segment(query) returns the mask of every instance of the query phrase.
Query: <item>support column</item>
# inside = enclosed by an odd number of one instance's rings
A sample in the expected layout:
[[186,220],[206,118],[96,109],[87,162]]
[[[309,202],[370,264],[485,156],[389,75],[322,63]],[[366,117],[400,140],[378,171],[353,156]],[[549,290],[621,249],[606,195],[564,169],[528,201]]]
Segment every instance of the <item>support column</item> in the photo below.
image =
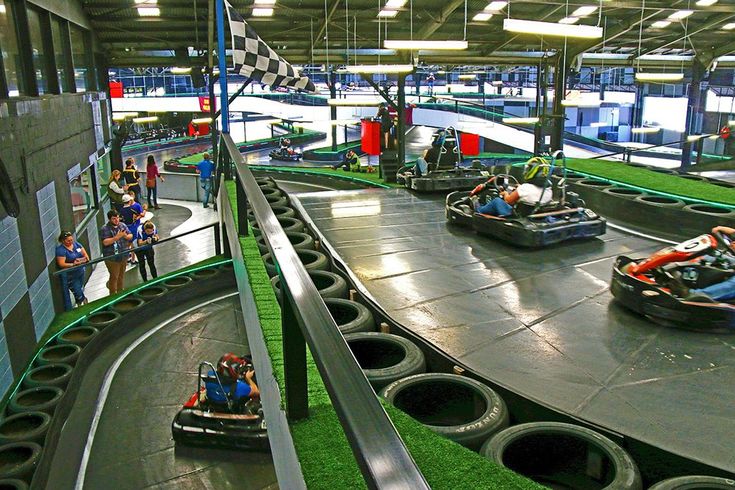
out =
[[[332,152],[337,150],[336,136],[337,138],[337,128],[334,123],[337,118],[337,107],[333,105],[330,108],[330,119],[332,123],[331,127],[332,147]],[[330,98],[336,99],[336,85],[337,77],[335,71],[329,71],[329,82]]]
[[534,126],[534,156],[543,153],[544,145],[544,137],[545,135],[544,126],[546,122],[545,116],[546,108],[546,95],[548,87],[547,72],[547,65],[541,61],[537,68],[536,97],[535,101],[536,107],[536,117],[539,117],[540,122]]
[[689,86],[687,112],[685,124],[685,130],[683,136],[684,142],[682,146],[682,154],[680,171],[688,171],[692,161],[692,142],[686,140],[690,134],[700,134],[701,132],[704,108],[702,102],[702,89],[707,86],[704,82],[706,71],[705,65],[697,58],[695,58],[692,67],[692,80]]
[[551,151],[563,150],[564,137],[563,139],[565,121],[565,110],[561,100],[565,99],[567,80],[567,76],[569,72],[570,66],[565,57],[560,55],[557,60],[554,75],[554,94],[552,120],[551,143]]
[[399,168],[405,165],[405,88],[406,74],[398,74],[398,92],[397,94],[398,98],[397,102],[398,126],[397,130],[398,162]]
[[[643,118],[642,116],[644,103],[645,98],[648,94],[649,85],[647,83],[636,85],[636,95],[633,109],[631,125],[633,128],[642,126]],[[636,136],[632,133],[631,138],[632,142],[636,140]],[[642,134],[639,138],[643,138]]]

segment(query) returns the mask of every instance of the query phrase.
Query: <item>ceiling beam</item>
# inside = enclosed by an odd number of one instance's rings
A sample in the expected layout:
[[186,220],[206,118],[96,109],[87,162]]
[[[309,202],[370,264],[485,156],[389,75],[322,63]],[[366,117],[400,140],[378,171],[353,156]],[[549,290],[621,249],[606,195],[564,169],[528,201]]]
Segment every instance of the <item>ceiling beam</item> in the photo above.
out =
[[324,42],[323,36],[326,33],[327,27],[332,17],[340,4],[340,0],[333,0],[333,4],[329,9],[327,13],[326,17],[321,25],[318,30],[316,35],[314,39],[314,47]]
[[727,23],[731,19],[735,18],[735,13],[731,12],[727,15],[718,14],[708,17],[704,23],[694,28],[687,29],[686,34],[675,39],[656,45],[649,45],[641,49],[640,55],[641,56],[659,49],[665,48],[689,38],[701,32],[709,30],[721,24]]
[[429,22],[421,29],[417,32],[415,38],[420,40],[427,39],[433,34],[445,23],[448,18],[459,6],[463,5],[465,0],[450,0],[442,9],[439,16],[433,20]]

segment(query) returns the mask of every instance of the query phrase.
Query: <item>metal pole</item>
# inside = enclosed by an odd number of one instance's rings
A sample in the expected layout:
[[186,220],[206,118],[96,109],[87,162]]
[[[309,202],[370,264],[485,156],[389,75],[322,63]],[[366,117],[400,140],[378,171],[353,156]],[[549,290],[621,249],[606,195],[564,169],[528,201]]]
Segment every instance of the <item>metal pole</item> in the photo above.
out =
[[564,140],[563,136],[565,123],[565,109],[562,102],[566,94],[567,77],[569,66],[564,56],[559,56],[554,75],[554,90],[552,130],[551,139],[551,151],[563,150],[563,146]]
[[[337,128],[334,124],[337,117],[337,110],[336,106],[330,106],[330,119],[332,123],[331,129],[332,145],[332,150],[333,152],[337,150],[337,145],[336,141],[337,133]],[[329,82],[330,97],[335,100],[336,96],[336,74],[334,71],[330,71],[329,76],[330,84]]]
[[226,60],[225,37],[224,14],[224,0],[217,0],[216,18],[217,22],[218,50],[218,59],[220,86],[221,93],[220,95],[222,120],[222,133],[230,134],[229,119],[228,94],[227,87],[227,69]]
[[236,183],[236,191],[237,213],[238,234],[241,236],[248,236],[248,222],[247,217],[248,205],[246,193],[245,193],[242,182],[238,180]]
[[399,168],[405,165],[405,88],[406,74],[399,74],[398,79],[398,107],[397,111],[398,117],[397,139],[398,147],[398,164]]
[[282,275],[280,281],[282,292],[282,337],[284,369],[284,377],[286,404],[286,414],[289,420],[293,421],[308,417],[308,391],[306,361],[306,343],[294,308],[292,295]]

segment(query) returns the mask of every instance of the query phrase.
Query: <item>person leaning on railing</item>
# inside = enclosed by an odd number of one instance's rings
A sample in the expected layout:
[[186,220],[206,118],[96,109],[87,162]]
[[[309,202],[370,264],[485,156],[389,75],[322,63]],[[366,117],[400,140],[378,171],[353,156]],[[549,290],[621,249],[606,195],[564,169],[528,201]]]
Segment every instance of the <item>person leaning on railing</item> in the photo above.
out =
[[[84,247],[75,240],[71,232],[65,231],[60,234],[58,240],[60,244],[56,248],[56,258],[57,266],[62,270],[77,266],[85,263],[89,261],[89,257]],[[70,290],[74,297],[77,306],[87,303],[87,299],[84,294],[84,287],[85,267],[80,267],[73,270],[60,274],[62,289],[64,308],[66,312],[72,309],[72,304],[69,295]]]
[[127,244],[133,237],[126,225],[121,222],[119,213],[114,209],[107,212],[108,222],[102,228],[100,232],[103,248],[103,256],[112,256],[104,261],[109,273],[109,279],[106,285],[111,295],[123,290],[124,288],[124,275],[127,262],[127,255],[124,254],[116,255],[127,250]]

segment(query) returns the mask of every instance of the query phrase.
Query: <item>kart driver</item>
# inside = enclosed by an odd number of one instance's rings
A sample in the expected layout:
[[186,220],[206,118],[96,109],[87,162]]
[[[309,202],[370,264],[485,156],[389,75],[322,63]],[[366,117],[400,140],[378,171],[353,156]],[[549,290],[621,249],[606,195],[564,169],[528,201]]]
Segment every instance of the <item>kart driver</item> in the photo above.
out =
[[[699,289],[690,289],[679,282],[674,282],[669,286],[673,293],[685,300],[690,301],[710,302],[719,301],[727,301],[735,299],[735,274],[729,278],[721,282]],[[730,245],[731,251],[735,250],[735,229],[725,226],[716,226],[712,229],[712,233],[720,233],[728,236],[733,241]]]
[[[523,176],[524,182],[511,192],[502,191],[499,197],[494,198],[482,206],[478,200],[474,201],[477,213],[500,217],[512,216],[515,204],[520,203],[535,207],[539,202],[542,206],[552,201],[552,189],[547,185],[549,166],[545,160],[539,157],[534,157],[527,162]],[[496,177],[494,176],[485,183],[478,186],[470,193],[470,198],[487,189],[488,185],[492,184]]]
[[285,157],[290,156],[293,152],[290,147],[291,146],[291,142],[289,138],[281,138],[280,141],[280,151],[281,155]]
[[[260,395],[259,389],[253,379],[255,373],[249,361],[232,353],[227,353],[220,358],[217,364],[217,370],[222,386],[217,381],[207,381],[205,385],[207,396],[209,400],[215,403],[227,403],[228,394],[233,402],[245,401],[249,398],[258,398]],[[221,392],[224,387],[225,393]],[[215,373],[209,373],[213,376]]]

